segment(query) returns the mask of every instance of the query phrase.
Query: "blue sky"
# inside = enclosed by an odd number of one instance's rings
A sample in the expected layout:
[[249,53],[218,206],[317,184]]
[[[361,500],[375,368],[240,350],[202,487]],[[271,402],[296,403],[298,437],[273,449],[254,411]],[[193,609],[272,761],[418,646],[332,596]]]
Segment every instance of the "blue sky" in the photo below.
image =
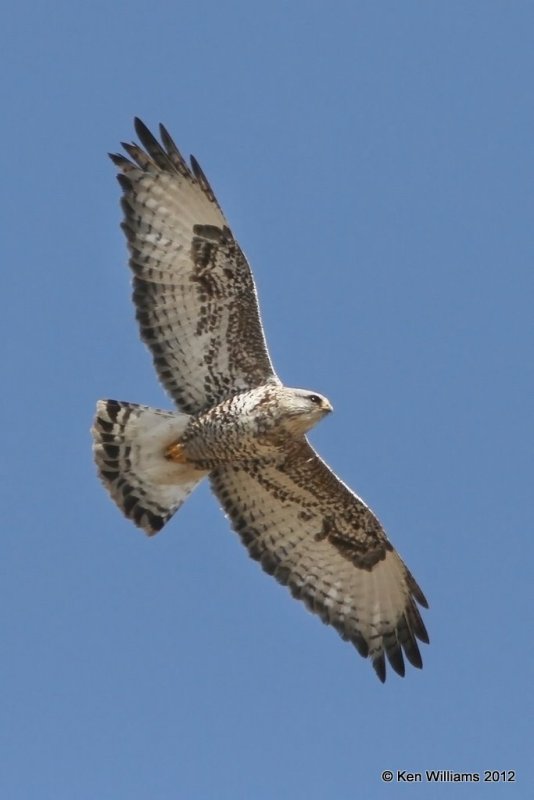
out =
[[[532,786],[532,504],[533,288],[532,98],[534,6],[528,2],[403,2],[139,3],[19,3],[4,13],[1,40],[3,105],[2,154],[4,409],[2,604],[2,798],[43,800],[298,798],[521,796]],[[204,168],[253,267],[272,356],[282,379],[327,394],[336,411],[312,433],[312,441],[332,467],[374,508],[428,596],[431,645],[423,648],[424,668],[380,685],[368,664],[251,562],[205,486],[195,493],[163,533],[149,541],[120,516],[97,482],[90,454],[89,429],[96,399],[108,396],[170,408],[135,329],[114,169],[105,154],[133,136],[134,114],[153,126],[163,120],[185,153],[193,152]],[[517,770],[515,786],[385,785],[379,778],[383,769]]]

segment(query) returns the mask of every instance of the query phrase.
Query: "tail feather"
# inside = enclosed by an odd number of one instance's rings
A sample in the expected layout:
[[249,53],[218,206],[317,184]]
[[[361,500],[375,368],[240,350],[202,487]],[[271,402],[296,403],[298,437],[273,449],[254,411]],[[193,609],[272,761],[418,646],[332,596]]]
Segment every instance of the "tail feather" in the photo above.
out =
[[93,451],[100,478],[113,499],[126,516],[149,535],[157,533],[178,509],[193,489],[207,473],[196,469],[191,466],[168,461],[164,455],[166,447],[176,441],[183,433],[190,418],[187,414],[165,412],[145,406],[112,400],[102,400],[97,403],[97,411],[92,430],[93,440]]

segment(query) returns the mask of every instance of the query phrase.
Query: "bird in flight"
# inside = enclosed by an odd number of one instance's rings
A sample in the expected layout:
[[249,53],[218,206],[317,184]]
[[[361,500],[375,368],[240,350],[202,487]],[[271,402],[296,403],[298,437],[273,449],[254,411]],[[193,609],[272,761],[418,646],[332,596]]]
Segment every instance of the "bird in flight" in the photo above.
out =
[[161,530],[196,486],[206,478],[251,557],[326,623],[331,625],[365,657],[369,657],[381,682],[386,678],[386,659],[397,674],[405,675],[405,657],[415,668],[423,666],[418,643],[430,641],[417,605],[428,607],[426,598],[370,508],[333,473],[308,442],[306,433],[333,409],[328,400],[316,391],[285,387],[275,373],[267,349],[253,277],[244,254],[234,238],[207,178],[193,157],[188,165],[163,125],[159,142],[138,118],[134,125],[141,145],[124,143],[125,154],[112,154],[122,192],[123,229],[127,239],[133,280],[133,299],[142,339],[151,351],[158,377],[178,408],[172,412],[114,400],[99,400],[92,431],[94,456],[101,481],[126,517],[150,536]]

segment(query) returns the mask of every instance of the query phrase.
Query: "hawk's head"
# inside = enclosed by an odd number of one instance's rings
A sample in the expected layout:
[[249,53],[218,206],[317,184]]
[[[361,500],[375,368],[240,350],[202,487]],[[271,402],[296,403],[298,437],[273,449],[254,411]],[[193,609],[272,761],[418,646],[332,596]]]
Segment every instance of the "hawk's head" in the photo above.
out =
[[304,434],[320,421],[324,416],[333,410],[331,403],[324,396],[309,390],[281,387],[276,391],[277,413],[281,426],[294,436],[300,436]]

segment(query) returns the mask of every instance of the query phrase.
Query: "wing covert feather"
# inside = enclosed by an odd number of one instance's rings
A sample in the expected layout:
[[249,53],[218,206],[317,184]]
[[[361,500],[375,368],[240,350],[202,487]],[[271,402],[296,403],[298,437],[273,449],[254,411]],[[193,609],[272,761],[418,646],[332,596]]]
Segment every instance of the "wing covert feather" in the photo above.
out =
[[380,679],[385,680],[385,654],[395,672],[404,675],[404,656],[416,667],[423,666],[417,640],[428,642],[428,635],[416,605],[427,606],[426,599],[370,509],[337,478],[306,441],[302,440],[289,449],[286,459],[275,465],[250,464],[220,468],[211,475],[212,487],[252,557],[260,562],[264,570],[272,575],[326,623],[332,625],[344,639],[352,642],[362,656],[369,656]]
[[179,407],[188,413],[196,413],[239,391],[270,382],[279,383],[271,364],[262,328],[254,281],[246,259],[228,226],[207,179],[196,161],[189,167],[165,128],[160,126],[162,146],[140,121],[136,119],[136,130],[144,149],[135,144],[123,144],[129,158],[118,154],[110,155],[119,172],[118,176],[123,192],[124,228],[130,251],[130,265],[133,272],[133,296],[142,338],[151,351],[160,380]]

